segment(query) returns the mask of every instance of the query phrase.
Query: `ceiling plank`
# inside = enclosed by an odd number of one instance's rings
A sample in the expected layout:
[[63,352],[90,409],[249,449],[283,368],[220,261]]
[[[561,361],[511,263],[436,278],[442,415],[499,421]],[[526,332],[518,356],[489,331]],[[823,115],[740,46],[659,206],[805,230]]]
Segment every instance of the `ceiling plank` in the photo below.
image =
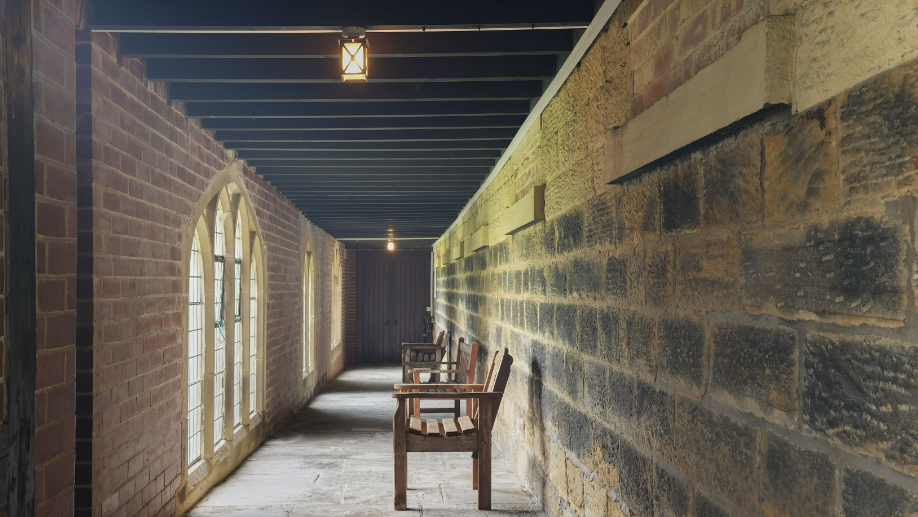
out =
[[371,129],[403,129],[484,128],[519,128],[525,119],[526,115],[474,115],[470,116],[382,117],[377,118],[365,117],[331,118],[201,118],[202,128],[208,130],[244,129],[269,130],[285,130],[289,129],[310,130]]
[[372,160],[392,158],[403,159],[454,159],[458,160],[469,159],[491,158],[496,159],[500,157],[500,151],[494,150],[444,150],[422,151],[408,151],[390,152],[374,150],[339,150],[335,151],[317,150],[294,151],[242,150],[237,152],[237,157],[243,159],[345,159],[352,160],[357,159]]
[[[170,59],[152,58],[146,60],[146,73],[149,80],[173,82],[246,82],[250,83],[309,82],[341,83],[340,68],[340,58],[334,59]],[[413,81],[436,82],[490,80],[501,80],[505,81],[550,79],[556,73],[557,63],[555,56],[489,56],[483,57],[410,58],[370,60],[368,68],[370,82],[394,82]]]
[[277,160],[251,159],[246,161],[250,166],[257,167],[262,166],[300,168],[322,168],[326,169],[345,168],[365,168],[369,169],[398,167],[407,168],[428,168],[433,167],[455,169],[453,168],[465,169],[472,167],[483,167],[487,168],[495,166],[495,160],[491,159],[464,160],[440,159],[407,160],[393,159],[363,160]]
[[[337,58],[340,54],[338,33],[241,34],[127,34],[121,35],[118,52],[121,57],[153,58]],[[574,44],[574,30],[533,31],[454,32],[382,32],[368,35],[371,58],[519,55],[558,55],[570,52]]]
[[413,140],[420,141],[439,141],[450,142],[458,140],[506,140],[512,138],[518,130],[505,128],[472,129],[464,128],[452,128],[450,129],[403,130],[343,130],[322,132],[303,130],[264,131],[254,130],[223,130],[215,131],[214,138],[221,141],[259,141],[288,142],[384,142]]
[[368,174],[368,169],[363,167],[326,169],[302,168],[291,168],[259,167],[256,171],[267,180],[284,178],[288,179],[310,175],[334,177],[352,174],[365,175],[372,175],[383,180],[390,175],[408,175],[409,171],[418,176],[429,176],[440,175],[465,178],[479,177],[484,178],[490,170],[485,167],[452,168],[448,169],[438,168],[416,169],[407,169],[396,167],[389,168],[381,167],[372,169],[372,174]]
[[502,152],[510,143],[511,139],[493,139],[489,140],[445,140],[425,141],[421,140],[401,141],[357,141],[323,142],[293,141],[284,142],[272,141],[223,141],[224,147],[228,149],[241,150],[320,150],[372,151],[387,152],[448,150],[495,150]]
[[513,114],[526,116],[529,112],[529,101],[437,101],[433,102],[330,103],[187,103],[186,112],[189,117],[202,118],[309,118],[347,117],[417,117],[463,115],[500,115]]
[[427,0],[401,0],[397,2],[380,2],[376,0],[356,0],[349,2],[307,2],[291,0],[276,0],[268,4],[243,0],[93,0],[88,4],[87,27],[93,30],[121,31],[168,30],[186,32],[219,31],[296,31],[322,29],[338,31],[344,26],[361,26],[371,31],[383,28],[434,29],[438,26],[480,28],[500,27],[567,26],[585,28],[595,13],[594,0],[568,0],[561,2],[546,0],[504,0],[497,2],[486,0],[466,0],[462,2],[431,2]]
[[418,82],[390,83],[354,82],[346,83],[275,83],[259,84],[237,83],[174,83],[170,85],[169,96],[173,101],[249,102],[253,101],[320,102],[402,101],[457,100],[525,100],[539,97],[542,92],[542,81],[483,81],[478,82],[444,83]]

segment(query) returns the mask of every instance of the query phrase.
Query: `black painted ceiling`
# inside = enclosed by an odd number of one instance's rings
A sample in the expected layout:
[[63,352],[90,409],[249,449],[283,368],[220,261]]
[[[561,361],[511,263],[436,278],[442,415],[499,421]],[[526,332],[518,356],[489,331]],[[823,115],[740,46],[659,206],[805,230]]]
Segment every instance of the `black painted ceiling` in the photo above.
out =
[[[594,13],[594,0],[536,1],[377,1],[279,2],[167,0],[91,0],[86,25],[92,30],[120,31],[120,55],[145,59],[148,79],[169,83],[170,100],[186,102],[188,116],[201,118],[202,125],[290,199],[313,222],[338,239],[438,237],[446,230],[491,170]],[[344,24],[368,28],[369,82],[344,84],[340,79],[337,39]],[[429,247],[433,240],[399,240],[399,248]],[[348,241],[348,247],[377,247],[379,241]]]

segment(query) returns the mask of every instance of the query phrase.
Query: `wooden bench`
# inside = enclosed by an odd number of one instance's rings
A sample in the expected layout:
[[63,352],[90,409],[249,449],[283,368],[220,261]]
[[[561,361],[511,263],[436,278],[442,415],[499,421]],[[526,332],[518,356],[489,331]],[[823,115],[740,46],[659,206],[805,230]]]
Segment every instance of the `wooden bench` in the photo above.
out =
[[[393,438],[395,481],[394,510],[407,510],[407,452],[472,452],[472,485],[478,492],[478,510],[491,510],[491,433],[508,379],[513,359],[505,348],[494,354],[485,383],[458,385],[399,384],[394,387],[401,392],[391,395],[398,400],[393,420]],[[449,418],[441,420],[430,419],[424,420],[408,413],[409,402],[416,399],[425,400],[445,400],[472,399],[476,401],[475,410],[457,419]],[[459,393],[445,393],[429,391],[416,391],[433,388],[458,389]]]
[[[470,344],[464,343],[464,338],[460,338],[458,343],[457,362],[441,361],[437,367],[421,368],[409,368],[409,382],[413,381],[416,384],[421,384],[420,378],[421,374],[426,373],[430,374],[429,383],[452,384],[474,384],[479,344],[477,342]],[[420,408],[420,399],[414,399],[412,415],[419,416],[423,413],[446,413],[453,412],[455,417],[459,418],[461,400],[455,400],[453,407],[447,408],[442,407],[428,408]],[[454,392],[458,390],[439,389],[438,392]],[[467,405],[474,402],[468,400]],[[450,369],[452,365],[456,366]]]
[[436,366],[441,362],[445,352],[444,339],[446,335],[446,331],[441,331],[434,343],[402,343],[401,347],[402,369],[402,383],[410,383],[411,379],[408,369],[412,367],[425,368],[430,368]]

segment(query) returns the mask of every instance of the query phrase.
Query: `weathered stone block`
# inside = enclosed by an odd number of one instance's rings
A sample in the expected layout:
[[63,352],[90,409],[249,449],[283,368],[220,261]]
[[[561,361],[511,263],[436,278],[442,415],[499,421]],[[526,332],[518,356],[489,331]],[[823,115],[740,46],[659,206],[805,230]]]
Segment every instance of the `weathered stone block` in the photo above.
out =
[[600,423],[593,428],[593,455],[596,466],[596,473],[598,478],[606,485],[617,491],[620,489],[620,475],[616,460],[619,455],[619,445],[620,439],[618,435],[611,430]]
[[529,277],[530,281],[529,286],[529,294],[536,296],[544,296],[546,293],[546,277],[544,268],[538,266],[534,266],[529,269]]
[[571,417],[571,451],[579,457],[584,462],[589,461],[593,441],[592,436],[592,429],[593,423],[591,418],[583,412],[573,407]]
[[675,254],[672,243],[667,245],[648,249],[645,256],[646,265],[645,270],[645,297],[648,304],[659,307],[668,307],[672,306],[675,289],[675,281],[674,260]]
[[658,390],[650,384],[637,379],[635,391],[635,410],[634,421],[635,439],[662,457],[670,460],[674,458],[673,437],[675,406],[675,400],[673,396],[662,390]]
[[712,489],[739,508],[753,515],[758,507],[759,450],[760,430],[712,412],[696,403],[681,399],[676,406],[675,448],[676,456],[674,463],[692,479]]
[[578,308],[577,337],[577,349],[584,354],[595,357],[597,353],[598,339],[598,314],[596,309],[591,307],[582,306]]
[[527,300],[524,305],[525,317],[525,328],[527,332],[536,333],[539,331],[539,323],[538,319],[539,313],[539,305],[536,301]]
[[735,406],[742,410],[769,414],[773,409],[783,412],[797,411],[797,405],[797,340],[795,331],[786,327],[768,328],[737,324],[722,323],[712,327],[711,336],[713,361],[711,382],[713,395],[716,399]]
[[827,436],[830,440],[849,449],[881,458],[896,468],[913,474],[918,472],[918,348],[911,344],[873,337],[810,333],[805,337],[803,412],[805,426],[810,430]]
[[612,187],[617,216],[615,222],[615,243],[622,245],[633,244],[660,239],[660,201],[659,182],[654,175],[646,175],[629,181],[624,185]]
[[653,379],[656,373],[656,365],[653,347],[655,322],[651,317],[638,313],[629,313],[625,323],[625,363],[634,374]]
[[613,369],[608,369],[608,401],[605,412],[601,414],[605,420],[612,424],[617,429],[626,433],[631,427],[635,417],[635,379],[631,376]]
[[700,166],[704,172],[703,223],[707,229],[757,222],[761,217],[762,192],[761,185],[761,132],[757,129],[751,129],[715,145],[700,154]]
[[601,262],[595,259],[576,258],[570,262],[570,283],[569,288],[572,295],[577,296],[582,296],[593,297],[602,293],[604,289],[603,272]]
[[575,403],[579,403],[582,399],[583,377],[583,361],[581,355],[576,352],[568,351],[564,353],[564,371],[560,382],[564,389],[565,394]]
[[621,331],[621,326],[620,309],[613,307],[599,311],[598,316],[599,342],[597,356],[611,364],[620,364],[622,357],[624,342],[624,336]]
[[659,379],[696,398],[700,398],[703,386],[706,336],[703,322],[687,317],[676,317],[659,320],[658,336],[658,352],[657,359]]
[[548,303],[539,303],[539,332],[545,336],[554,336],[554,316],[555,308],[554,304]]
[[542,235],[542,244],[543,254],[546,256],[553,256],[557,251],[557,240],[555,226],[554,222],[545,221],[544,226],[544,232]]
[[764,135],[765,163],[763,181],[765,195],[765,223],[789,219],[817,212],[835,206],[840,186],[837,144],[837,101],[831,100],[775,126]]
[[654,517],[685,517],[694,516],[695,504],[694,489],[679,478],[658,465],[655,465]]
[[852,468],[845,468],[843,482],[844,487],[842,495],[842,512],[845,517],[911,517],[918,514],[918,495],[902,487],[894,485],[865,471]]
[[580,210],[576,210],[559,217],[555,222],[558,233],[557,244],[557,250],[559,254],[571,252],[579,249],[583,246],[584,240],[584,213]]
[[844,188],[848,197],[896,188],[901,184],[915,185],[916,159],[918,155],[918,68],[913,64],[895,69],[854,89],[842,98],[840,105],[839,150],[841,174]]
[[604,245],[613,242],[614,232],[614,210],[609,196],[603,196],[592,200],[585,209],[586,221],[585,235],[584,242],[586,247],[594,247],[600,245]]
[[641,517],[653,517],[653,504],[652,489],[653,477],[652,460],[646,457],[625,440],[620,440],[618,462],[621,480],[621,495],[630,510],[632,516]]
[[905,264],[907,244],[907,229],[902,223],[871,216],[861,216],[812,227],[768,232],[755,235],[744,240],[742,254],[744,289],[744,300],[747,310],[808,319],[828,319],[846,324],[857,324],[868,318],[885,325],[899,324],[904,317],[907,304],[906,290],[908,283]]
[[764,442],[763,507],[765,516],[812,517],[834,517],[837,497],[836,482],[836,467],[825,454],[796,447],[774,434],[767,431]]
[[607,379],[607,368],[599,364],[592,361],[584,361],[584,366],[583,370],[584,374],[583,386],[584,396],[584,404],[587,410],[593,414],[604,418],[607,413],[607,406],[609,398]]
[[619,257],[613,255],[606,261],[606,290],[609,295],[615,298],[626,300],[628,296],[629,290],[628,259]]
[[676,267],[676,299],[678,307],[693,310],[706,309],[732,311],[739,309],[739,290],[738,286],[739,268],[739,247],[735,237],[724,237],[722,238],[695,239],[678,243],[678,259]]
[[701,221],[702,177],[697,157],[689,156],[678,161],[660,170],[661,212],[662,229],[664,234],[673,234],[698,230]]
[[555,296],[566,297],[568,294],[568,272],[565,266],[561,264],[554,264],[546,268],[546,272],[549,285],[549,293]]
[[577,306],[566,304],[558,304],[555,308],[555,321],[554,325],[558,342],[562,345],[573,348],[577,347]]
[[730,514],[716,503],[701,493],[697,493],[696,500],[696,517],[730,517]]

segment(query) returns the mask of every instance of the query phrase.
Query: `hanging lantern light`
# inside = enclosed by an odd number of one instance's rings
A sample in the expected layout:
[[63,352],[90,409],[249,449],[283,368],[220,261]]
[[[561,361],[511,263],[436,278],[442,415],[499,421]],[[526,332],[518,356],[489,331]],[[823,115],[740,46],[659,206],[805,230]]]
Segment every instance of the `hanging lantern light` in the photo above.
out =
[[339,40],[339,44],[341,49],[341,75],[343,81],[366,81],[368,77],[368,44],[365,29],[358,27],[345,27],[342,31],[343,39]]
[[392,252],[395,248],[395,243],[391,240],[389,240],[387,245],[387,249]]

